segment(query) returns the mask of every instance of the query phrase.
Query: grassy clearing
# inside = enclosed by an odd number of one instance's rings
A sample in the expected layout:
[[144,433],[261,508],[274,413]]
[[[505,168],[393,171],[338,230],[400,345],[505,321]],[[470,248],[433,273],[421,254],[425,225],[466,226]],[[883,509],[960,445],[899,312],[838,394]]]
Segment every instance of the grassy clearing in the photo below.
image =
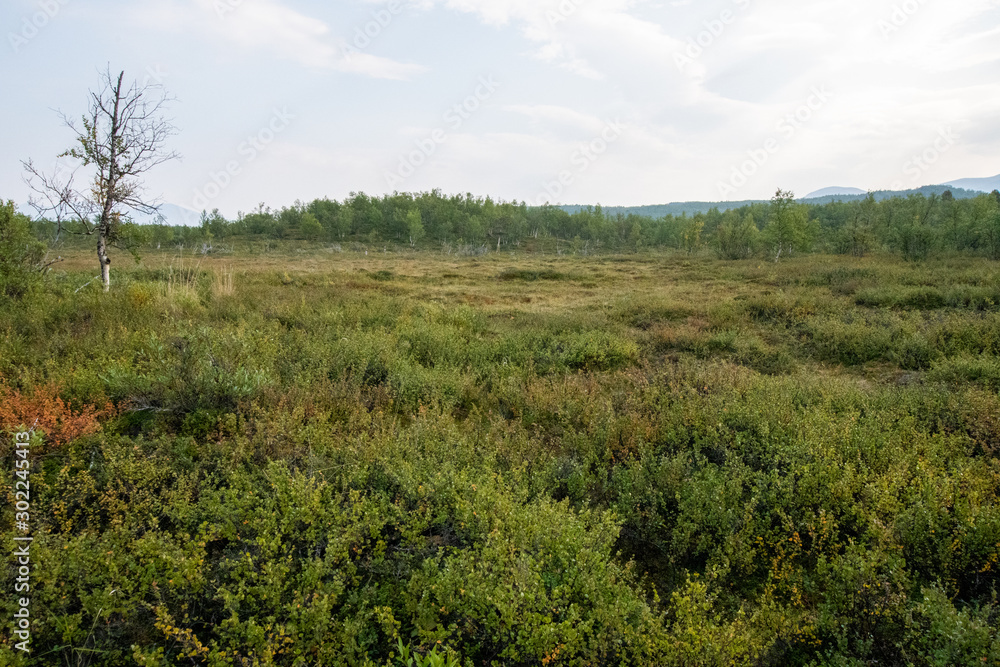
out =
[[[111,295],[88,282],[90,255],[71,255],[32,303],[4,304],[0,343],[0,427],[10,430],[41,415],[33,477],[35,637],[55,652],[15,664],[397,665],[398,648],[449,653],[464,665],[993,664],[1000,659],[996,598],[1000,553],[1000,310],[995,300],[1000,268],[981,259],[910,264],[877,257],[856,260],[816,256],[775,263],[730,262],[679,254],[579,257],[327,252],[289,243],[262,253],[197,257],[153,252],[138,266],[118,267]],[[7,515],[0,526],[8,543],[15,530]],[[3,477],[13,501],[11,465]]]

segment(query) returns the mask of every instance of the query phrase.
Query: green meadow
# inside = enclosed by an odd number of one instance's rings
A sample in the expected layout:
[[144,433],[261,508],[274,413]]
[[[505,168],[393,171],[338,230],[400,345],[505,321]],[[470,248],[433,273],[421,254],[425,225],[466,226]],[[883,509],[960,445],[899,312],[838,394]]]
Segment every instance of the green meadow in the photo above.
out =
[[[396,247],[367,252],[300,241],[240,245],[230,254],[144,249],[141,263],[117,259],[109,294],[96,281],[92,248],[71,248],[31,297],[0,300],[0,424],[7,504],[14,506],[14,431],[31,426],[32,655],[20,655],[7,631],[0,637],[0,665],[521,666],[525,665],[1000,665],[997,592],[1000,554],[1000,266],[983,257],[942,255],[917,263],[890,256],[811,255],[727,262],[700,251],[641,250],[627,254],[532,253],[511,249],[476,256]],[[0,520],[3,544],[19,535],[10,510]],[[7,625],[17,605],[14,593],[0,597]],[[12,592],[16,567],[7,566],[3,585]]]

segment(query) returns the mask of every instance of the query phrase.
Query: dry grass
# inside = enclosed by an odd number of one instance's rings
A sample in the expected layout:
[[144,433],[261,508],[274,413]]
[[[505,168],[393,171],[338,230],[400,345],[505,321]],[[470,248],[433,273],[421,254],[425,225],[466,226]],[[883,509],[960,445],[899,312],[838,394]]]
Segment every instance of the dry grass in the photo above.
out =
[[235,271],[231,265],[220,268],[213,272],[213,294],[216,296],[230,296],[234,294],[235,290]]

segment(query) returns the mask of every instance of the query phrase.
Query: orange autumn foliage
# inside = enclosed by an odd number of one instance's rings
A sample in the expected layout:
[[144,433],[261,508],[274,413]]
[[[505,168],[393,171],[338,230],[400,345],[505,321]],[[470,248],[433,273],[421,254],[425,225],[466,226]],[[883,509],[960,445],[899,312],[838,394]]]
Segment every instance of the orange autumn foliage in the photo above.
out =
[[100,428],[100,421],[115,414],[114,406],[110,402],[102,407],[86,405],[78,409],[71,408],[59,395],[59,385],[49,384],[36,387],[29,393],[12,390],[0,381],[0,430],[10,430],[22,427],[35,428],[45,432],[45,449],[62,446],[79,437],[97,432]]

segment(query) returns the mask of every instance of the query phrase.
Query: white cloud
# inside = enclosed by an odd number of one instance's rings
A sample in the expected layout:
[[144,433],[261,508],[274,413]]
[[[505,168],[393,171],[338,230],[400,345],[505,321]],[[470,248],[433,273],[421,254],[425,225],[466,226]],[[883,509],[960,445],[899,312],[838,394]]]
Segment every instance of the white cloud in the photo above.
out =
[[539,124],[546,120],[550,124],[554,123],[562,127],[568,126],[574,126],[590,132],[600,131],[606,123],[599,118],[567,107],[551,105],[508,105],[503,109],[526,116]]
[[354,73],[383,79],[408,79],[424,71],[422,66],[410,63],[403,63],[361,51],[349,43],[345,38],[334,36],[330,27],[326,22],[299,12],[276,0],[175,0],[156,4],[152,7],[139,6],[132,9],[135,15],[148,24],[201,33],[211,39],[220,39],[251,52],[266,49],[282,58],[306,67]]
[[418,5],[427,8],[439,5],[457,11],[477,14],[487,25],[502,26],[512,23],[518,25],[525,38],[540,45],[533,55],[539,59],[586,78],[601,79],[608,74],[603,56],[616,49],[643,50],[661,55],[666,51],[673,52],[680,44],[664,34],[659,25],[629,15],[629,8],[635,3],[625,0],[424,0]]

